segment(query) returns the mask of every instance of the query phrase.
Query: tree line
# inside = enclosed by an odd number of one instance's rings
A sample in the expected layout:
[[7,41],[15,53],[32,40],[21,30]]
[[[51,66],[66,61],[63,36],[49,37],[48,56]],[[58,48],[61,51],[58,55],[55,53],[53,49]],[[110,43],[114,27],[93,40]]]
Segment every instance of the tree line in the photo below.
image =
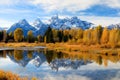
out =
[[0,31],[0,41],[8,42],[8,41],[12,40],[14,42],[30,42],[28,43],[37,42],[53,43],[58,42],[63,42],[78,43],[86,45],[92,45],[101,44],[115,46],[119,46],[120,44],[120,29],[114,29],[116,28],[112,29],[102,28],[102,26],[100,25],[96,27],[97,28],[91,29],[83,30],[79,28],[80,29],[75,29],[63,30],[59,30],[53,29],[49,27],[48,28],[44,35],[43,36],[39,35],[38,36],[34,36],[32,31],[28,31],[26,38],[23,34],[23,30],[21,28],[17,28],[14,32],[7,33],[6,31]]

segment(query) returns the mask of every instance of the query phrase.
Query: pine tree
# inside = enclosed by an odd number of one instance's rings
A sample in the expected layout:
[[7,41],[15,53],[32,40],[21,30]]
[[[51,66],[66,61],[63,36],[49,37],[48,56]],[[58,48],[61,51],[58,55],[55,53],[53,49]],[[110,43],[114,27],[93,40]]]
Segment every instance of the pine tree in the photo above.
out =
[[37,37],[38,42],[41,42],[42,41],[42,37],[43,36],[39,35]]
[[48,29],[45,34],[44,37],[46,37],[46,43],[50,43],[54,42],[53,37],[53,35],[52,30],[49,26]]
[[33,33],[30,29],[30,31],[28,31],[27,35],[27,39],[29,43],[34,42],[34,38]]

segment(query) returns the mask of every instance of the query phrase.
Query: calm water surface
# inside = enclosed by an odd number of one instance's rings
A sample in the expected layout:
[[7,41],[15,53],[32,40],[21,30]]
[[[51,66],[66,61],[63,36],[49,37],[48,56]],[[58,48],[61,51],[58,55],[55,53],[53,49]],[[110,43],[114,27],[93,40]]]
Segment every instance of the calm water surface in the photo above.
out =
[[38,80],[120,80],[120,58],[119,53],[117,53],[113,55],[104,54],[100,54],[89,52],[79,52],[79,54],[69,54],[60,52],[52,51],[44,49],[39,49],[35,50],[1,50],[0,53],[0,70],[11,71],[11,72],[19,74],[22,77],[26,76],[30,78],[32,77],[36,77],[40,79]]

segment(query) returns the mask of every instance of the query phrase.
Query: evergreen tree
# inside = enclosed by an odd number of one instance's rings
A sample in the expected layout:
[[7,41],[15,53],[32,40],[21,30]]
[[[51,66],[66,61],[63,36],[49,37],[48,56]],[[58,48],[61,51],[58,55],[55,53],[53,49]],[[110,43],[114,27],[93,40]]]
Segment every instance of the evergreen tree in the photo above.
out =
[[63,33],[63,41],[66,42],[68,41],[69,37],[69,31],[68,30],[64,30]]
[[3,31],[0,31],[0,41],[4,40],[3,39]]
[[9,41],[7,39],[7,36],[8,38],[6,30],[3,30],[3,41],[5,42]]
[[43,36],[39,35],[37,37],[38,42],[41,42],[42,41],[42,37]]
[[59,31],[55,29],[52,29],[53,37],[54,42],[59,42],[59,34],[58,36],[59,32]]
[[10,32],[8,35],[8,39],[14,39],[13,32]]
[[59,42],[62,42],[63,38],[63,31],[61,30],[58,31]]
[[33,33],[30,29],[30,31],[28,31],[27,36],[27,40],[29,43],[34,42],[34,38]]
[[48,29],[45,34],[44,37],[46,36],[46,43],[50,43],[54,42],[53,39],[53,35],[52,30],[49,26]]

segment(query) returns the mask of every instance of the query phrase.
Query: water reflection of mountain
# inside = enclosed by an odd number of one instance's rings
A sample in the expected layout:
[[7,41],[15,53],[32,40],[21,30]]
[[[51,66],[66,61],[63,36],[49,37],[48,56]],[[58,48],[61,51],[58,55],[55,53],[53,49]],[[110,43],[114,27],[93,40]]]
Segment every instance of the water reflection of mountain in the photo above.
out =
[[65,68],[78,69],[80,66],[85,65],[89,63],[93,63],[90,61],[77,60],[65,59],[57,59],[53,60],[50,64],[51,68],[54,70],[59,71],[57,70],[61,67]]
[[[45,56],[44,53],[41,52],[39,54],[37,51],[34,51],[34,52],[33,51],[14,51],[14,55],[11,54],[7,54],[7,55],[14,62],[24,67],[24,68],[30,61],[33,60],[33,63],[36,67],[40,67],[41,64],[46,61],[46,57]],[[17,52],[16,54],[15,52]],[[20,56],[22,56],[20,57]],[[19,52],[20,52],[20,53]],[[21,58],[21,59],[20,58]]]
[[[116,55],[106,54],[108,55],[100,53],[86,52],[68,52],[70,53],[63,52],[65,53],[61,52],[55,51],[43,49],[39,49],[41,50],[6,50],[0,51],[0,58],[3,57],[1,58],[6,58],[7,55],[13,62],[18,64],[24,67],[28,65],[27,64],[32,60],[32,62],[36,67],[40,67],[42,63],[46,62],[44,61],[49,62],[47,63],[51,65],[49,66],[53,69],[57,67],[58,68],[62,67],[65,68],[70,68],[75,69],[79,68],[77,66],[80,66],[84,65],[83,61],[84,63],[85,61],[87,65],[87,61],[89,64],[89,61],[95,62],[100,65],[103,65],[108,66],[108,61],[110,61],[114,63],[116,63],[120,61],[120,57],[119,52],[116,52]],[[72,66],[73,64],[74,66]],[[74,65],[78,65],[76,66]]]

